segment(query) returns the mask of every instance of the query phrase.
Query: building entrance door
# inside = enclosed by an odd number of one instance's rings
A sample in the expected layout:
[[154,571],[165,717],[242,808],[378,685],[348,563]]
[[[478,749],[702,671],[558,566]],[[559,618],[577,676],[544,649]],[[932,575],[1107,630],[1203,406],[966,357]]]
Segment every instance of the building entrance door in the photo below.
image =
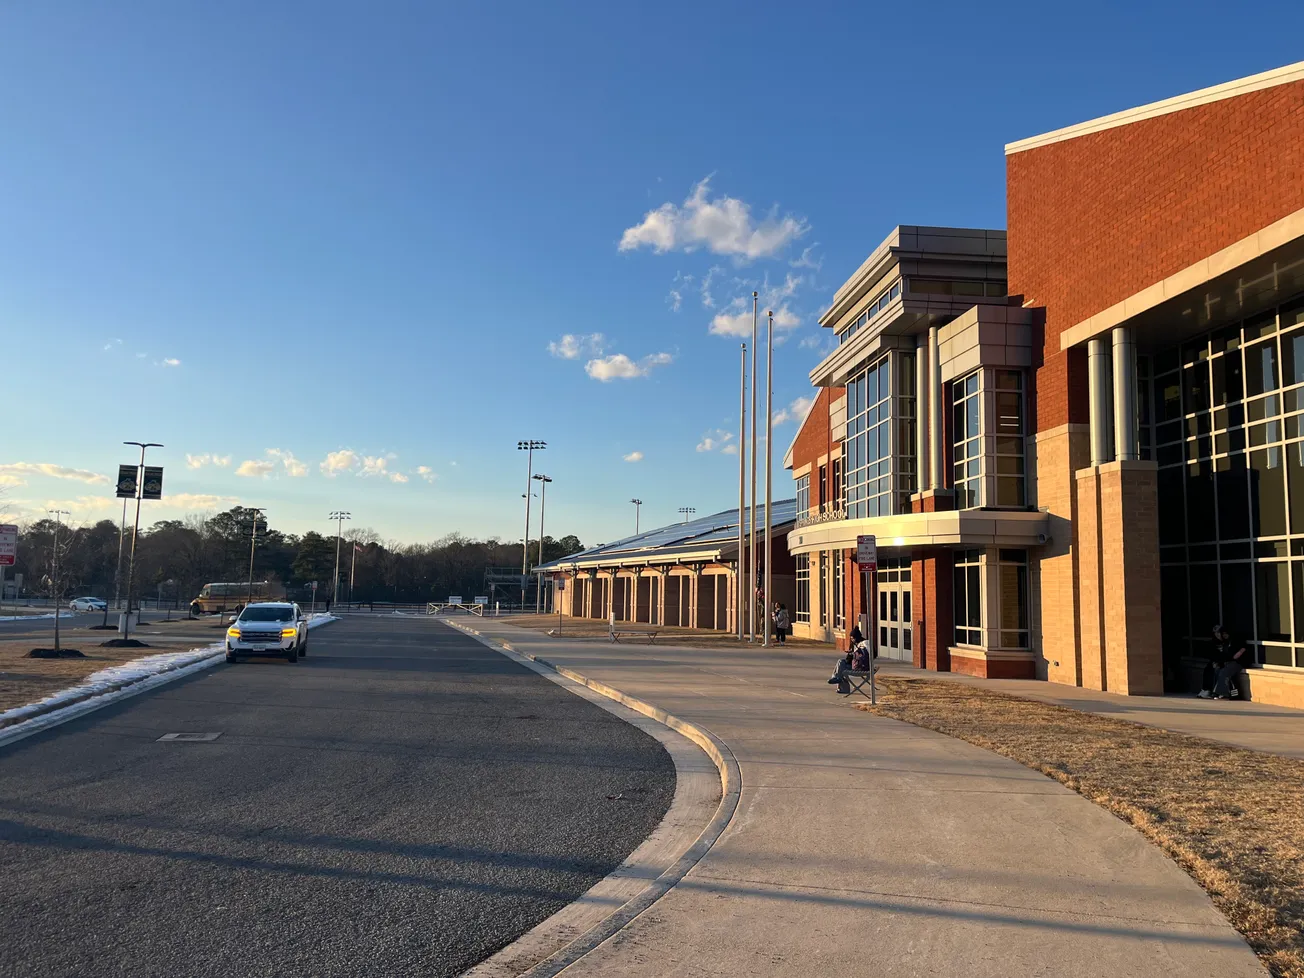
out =
[[911,558],[907,557],[881,557],[877,575],[878,603],[878,649],[880,657],[909,662],[913,660]]

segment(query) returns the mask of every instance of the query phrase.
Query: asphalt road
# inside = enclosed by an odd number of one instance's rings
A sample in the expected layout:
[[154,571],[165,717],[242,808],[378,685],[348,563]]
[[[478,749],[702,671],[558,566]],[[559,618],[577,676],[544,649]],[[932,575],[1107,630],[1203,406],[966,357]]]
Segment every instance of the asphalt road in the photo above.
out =
[[[657,825],[672,800],[676,777],[670,759],[656,740],[442,624],[417,618],[342,621],[311,633],[309,657],[294,665],[276,659],[224,665],[0,750],[0,975],[261,976],[452,975],[481,960],[569,902],[620,863]],[[221,733],[211,742],[158,742],[173,732]]]

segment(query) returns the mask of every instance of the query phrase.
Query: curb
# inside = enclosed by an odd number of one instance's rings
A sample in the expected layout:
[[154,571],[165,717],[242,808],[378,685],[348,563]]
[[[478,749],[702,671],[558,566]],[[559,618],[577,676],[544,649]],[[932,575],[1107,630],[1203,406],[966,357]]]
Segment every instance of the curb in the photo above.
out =
[[[89,689],[82,695],[41,706],[34,705],[31,713],[16,719],[7,726],[0,727],[0,748],[24,739],[130,697],[211,667],[225,658],[225,643],[215,643],[211,646],[195,648],[196,653],[208,652],[194,659],[179,663],[170,663],[157,671],[146,675],[111,683],[101,688]],[[325,620],[319,627],[330,622]]]
[[[709,851],[731,821],[739,803],[741,784],[740,769],[728,746],[707,730],[672,715],[661,709],[575,671],[513,647],[510,643],[486,636],[471,626],[447,620],[448,625],[473,637],[491,649],[529,660],[665,726],[694,743],[705,753],[719,771],[721,783],[721,799],[714,814],[695,842],[665,871],[642,891],[576,939],[520,974],[518,978],[552,978],[620,931],[676,885]],[[470,975],[474,968],[462,974]]]

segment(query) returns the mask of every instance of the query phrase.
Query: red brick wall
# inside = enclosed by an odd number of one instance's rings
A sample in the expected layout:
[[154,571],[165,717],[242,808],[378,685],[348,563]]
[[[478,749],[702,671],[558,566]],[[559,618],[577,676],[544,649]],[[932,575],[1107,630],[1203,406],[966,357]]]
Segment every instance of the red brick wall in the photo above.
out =
[[1038,373],[1037,431],[1085,419],[1085,369],[1058,351],[1061,331],[1299,209],[1304,208],[1304,81],[1250,93],[1013,154],[1006,158],[1010,292],[1046,309],[1044,366]]
[[[829,417],[829,405],[833,399],[845,393],[845,388],[819,388],[816,402],[799,432],[793,445],[792,460],[794,471],[807,464],[812,464],[812,476],[811,505],[815,506],[819,497],[817,486],[818,477],[818,459],[825,454],[833,455],[832,446],[841,443],[841,431],[835,434],[830,432]],[[826,488],[826,498],[833,499],[831,485]],[[830,462],[829,480],[832,475]]]

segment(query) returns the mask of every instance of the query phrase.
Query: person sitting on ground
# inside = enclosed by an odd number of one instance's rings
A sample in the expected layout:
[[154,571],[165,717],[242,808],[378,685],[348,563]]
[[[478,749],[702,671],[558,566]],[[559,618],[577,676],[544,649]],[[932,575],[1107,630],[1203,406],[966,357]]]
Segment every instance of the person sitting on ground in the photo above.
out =
[[1244,642],[1232,638],[1224,627],[1220,632],[1220,654],[1224,656],[1222,665],[1218,672],[1217,679],[1213,692],[1213,699],[1239,699],[1239,691],[1237,680],[1239,673],[1252,661],[1251,654]]
[[1200,698],[1211,698],[1217,681],[1218,674],[1222,667],[1230,656],[1230,652],[1225,651],[1225,643],[1222,638],[1224,627],[1220,624],[1215,624],[1212,629],[1212,642],[1210,652],[1210,658],[1203,670],[1201,682],[1201,688],[1197,695]]

